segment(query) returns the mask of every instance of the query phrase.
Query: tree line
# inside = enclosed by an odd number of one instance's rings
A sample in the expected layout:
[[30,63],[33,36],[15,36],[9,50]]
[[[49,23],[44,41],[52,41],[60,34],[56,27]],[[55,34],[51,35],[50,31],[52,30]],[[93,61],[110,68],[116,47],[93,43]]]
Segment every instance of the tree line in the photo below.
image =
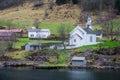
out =
[[86,11],[90,11],[101,10],[108,9],[109,4],[110,5],[114,7],[114,9],[118,10],[119,12],[120,10],[120,0],[56,0],[56,4],[59,5],[65,4],[71,2],[73,3],[71,4],[78,4],[82,9]]
[[[68,3],[77,4],[84,10],[88,11],[91,10],[89,11],[102,10],[107,9],[109,5],[113,6],[114,8],[115,9],[119,11],[120,13],[120,0],[56,0],[56,4],[59,5],[65,4]],[[27,1],[30,2],[34,3],[36,7],[36,4],[38,7],[40,3],[40,5],[43,4],[43,0],[0,0],[0,9],[3,9],[8,8],[12,6],[16,6],[21,5]],[[50,4],[53,4],[51,1]]]

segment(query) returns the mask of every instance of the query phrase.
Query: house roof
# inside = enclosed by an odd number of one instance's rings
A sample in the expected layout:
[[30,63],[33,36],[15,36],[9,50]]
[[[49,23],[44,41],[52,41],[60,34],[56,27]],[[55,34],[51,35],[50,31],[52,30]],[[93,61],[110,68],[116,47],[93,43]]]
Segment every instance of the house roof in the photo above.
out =
[[28,29],[28,32],[49,32],[51,30],[47,29]]
[[12,36],[13,32],[0,32],[0,36]]
[[72,57],[72,60],[86,60],[85,57],[79,57],[76,56]]
[[99,30],[96,30],[94,31],[98,37],[100,35],[103,33]]
[[92,29],[88,28],[82,28],[83,30],[87,32],[87,34],[96,34]]
[[0,29],[0,32],[16,32],[14,33],[18,32],[22,32],[24,30],[20,29],[12,29],[8,30],[4,29]]

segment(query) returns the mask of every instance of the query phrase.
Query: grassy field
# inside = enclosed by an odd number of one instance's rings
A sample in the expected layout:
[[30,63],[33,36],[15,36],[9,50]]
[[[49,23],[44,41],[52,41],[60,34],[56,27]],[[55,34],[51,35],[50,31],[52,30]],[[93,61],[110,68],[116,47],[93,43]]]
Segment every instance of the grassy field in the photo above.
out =
[[[58,34],[58,29],[62,26],[60,25],[64,25],[67,30],[68,28],[68,33],[73,30],[75,26],[74,27],[72,23],[70,23],[64,22],[66,23],[62,22],[48,22],[46,23],[42,22],[44,23],[40,23],[39,28],[51,29],[50,30],[52,35],[53,34]],[[29,21],[15,21],[11,22],[13,26],[13,27],[10,28],[22,28],[22,29],[31,28],[33,27],[33,21],[27,20]],[[0,26],[7,26],[7,23],[9,22],[1,20],[0,21]],[[16,27],[14,27],[14,26],[15,26]]]
[[29,42],[34,42],[47,43],[57,42],[61,42],[62,41],[54,40],[30,40],[27,38],[18,38],[19,41],[17,42],[15,42],[14,47],[17,48],[21,48],[21,46],[23,46]]
[[89,45],[80,47],[74,50],[79,51],[85,51],[87,49],[99,49],[101,44],[101,47],[113,47],[120,46],[120,41],[116,42],[118,41],[106,41],[99,44],[91,45]]

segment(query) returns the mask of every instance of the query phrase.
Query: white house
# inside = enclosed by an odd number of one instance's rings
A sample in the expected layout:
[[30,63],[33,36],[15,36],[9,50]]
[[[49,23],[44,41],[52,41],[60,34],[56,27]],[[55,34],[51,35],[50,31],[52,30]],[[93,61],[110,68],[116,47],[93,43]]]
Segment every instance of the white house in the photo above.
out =
[[100,36],[101,35],[103,34],[97,34],[97,31],[94,31],[93,28],[91,21],[92,23],[92,21],[90,17],[89,17],[85,27],[81,26],[78,25],[75,29],[74,28],[72,32],[70,32],[70,36],[69,43],[71,45],[75,45],[73,46],[78,47],[86,45],[96,44],[97,42],[96,43],[96,38]]
[[51,34],[49,29],[37,29],[33,28],[35,29],[28,29],[28,38],[31,39],[44,39],[48,38]]
[[93,30],[92,30],[89,28],[82,28],[82,27],[78,25],[70,34],[69,44],[72,45],[76,46],[77,47],[84,46],[82,45],[87,45],[96,44],[96,35]]
[[35,50],[41,50],[41,44],[37,42],[30,42],[25,45],[25,49],[26,51]]

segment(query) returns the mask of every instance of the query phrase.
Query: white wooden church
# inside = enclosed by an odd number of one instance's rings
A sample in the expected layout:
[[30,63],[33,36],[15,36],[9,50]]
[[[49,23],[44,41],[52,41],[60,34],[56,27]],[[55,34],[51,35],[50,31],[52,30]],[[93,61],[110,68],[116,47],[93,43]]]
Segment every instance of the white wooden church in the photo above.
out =
[[72,46],[78,47],[86,45],[90,45],[98,43],[96,41],[97,36],[98,38],[102,38],[102,34],[100,31],[98,34],[98,31],[93,30],[92,21],[91,17],[88,17],[88,19],[86,25],[87,26],[82,26],[78,25],[75,29],[72,29],[74,30],[70,32],[69,45],[74,45]]

